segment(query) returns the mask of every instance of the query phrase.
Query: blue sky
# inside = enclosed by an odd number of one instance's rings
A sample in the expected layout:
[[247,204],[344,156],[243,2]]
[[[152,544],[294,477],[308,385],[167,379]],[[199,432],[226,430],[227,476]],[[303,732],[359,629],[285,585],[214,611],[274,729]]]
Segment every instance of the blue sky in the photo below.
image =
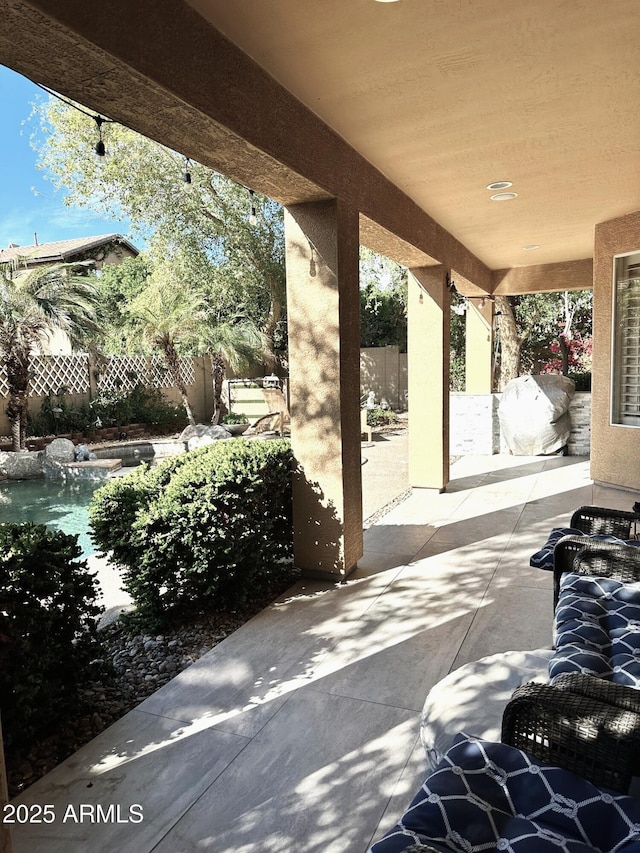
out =
[[36,167],[37,155],[31,146],[30,138],[36,126],[34,121],[28,122],[33,102],[48,98],[47,94],[30,81],[0,64],[0,103],[2,107],[2,124],[0,132],[0,248],[5,248],[12,242],[23,246],[34,245],[34,232],[39,243],[111,233],[128,233],[128,223],[100,217],[83,208],[65,207],[63,203],[64,192],[55,188]]

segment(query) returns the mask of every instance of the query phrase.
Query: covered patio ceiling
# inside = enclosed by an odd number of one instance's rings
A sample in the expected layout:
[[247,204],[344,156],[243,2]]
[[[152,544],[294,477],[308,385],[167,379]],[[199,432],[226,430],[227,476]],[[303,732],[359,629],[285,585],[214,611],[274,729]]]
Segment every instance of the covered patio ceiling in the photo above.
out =
[[[578,0],[574,2],[505,0],[401,0],[392,4],[365,0],[233,0],[189,0],[190,4],[264,68],[491,269],[574,260],[593,256],[593,224],[637,210],[640,202],[640,57],[634,46],[640,34],[637,0]],[[518,198],[509,202],[491,201],[488,183],[509,180]]]
[[[504,277],[490,272],[528,266],[542,267],[539,290],[559,287],[575,260],[592,258],[594,224],[640,209],[640,57],[635,47],[639,33],[637,0],[512,1],[498,0],[348,0],[167,0],[163,2],[116,0],[97,5],[75,0],[1,0],[0,62],[237,179],[285,204],[342,195],[360,209],[361,241],[409,265],[449,264],[467,292],[495,290]],[[492,201],[489,183],[512,181],[513,201]]]

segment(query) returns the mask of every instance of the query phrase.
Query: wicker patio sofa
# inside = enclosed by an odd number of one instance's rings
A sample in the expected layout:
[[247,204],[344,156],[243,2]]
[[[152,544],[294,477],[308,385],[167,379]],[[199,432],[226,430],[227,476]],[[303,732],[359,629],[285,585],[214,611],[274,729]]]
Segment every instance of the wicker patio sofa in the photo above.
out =
[[567,536],[557,543],[554,554],[554,600],[556,649],[549,663],[550,684],[529,683],[516,690],[503,715],[502,742],[527,750],[544,762],[572,769],[597,784],[620,791],[627,791],[632,779],[640,770],[640,600],[640,548],[624,543],[587,539],[583,536]]

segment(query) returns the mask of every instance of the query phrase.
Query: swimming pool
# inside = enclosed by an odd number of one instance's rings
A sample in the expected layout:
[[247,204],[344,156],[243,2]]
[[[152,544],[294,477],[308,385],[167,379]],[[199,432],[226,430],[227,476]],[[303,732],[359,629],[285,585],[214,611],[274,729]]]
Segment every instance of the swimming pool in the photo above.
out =
[[29,521],[48,525],[61,530],[68,534],[78,534],[78,541],[84,556],[88,557],[96,552],[89,536],[88,504],[95,490],[105,483],[101,481],[89,480],[63,481],[44,478],[43,479],[0,482],[0,522],[20,522]]

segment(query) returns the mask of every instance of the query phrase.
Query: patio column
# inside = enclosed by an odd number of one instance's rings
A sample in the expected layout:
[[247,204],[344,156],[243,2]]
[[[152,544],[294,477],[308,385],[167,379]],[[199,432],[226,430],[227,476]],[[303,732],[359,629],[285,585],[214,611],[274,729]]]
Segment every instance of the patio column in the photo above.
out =
[[410,270],[408,288],[408,377],[409,399],[409,480],[413,487],[444,490],[449,480],[449,394],[450,298],[447,286],[447,271],[442,265]]
[[294,562],[305,574],[341,580],[352,571],[363,552],[360,418],[359,301],[359,229],[358,212],[338,199],[289,206],[285,211],[286,263],[292,448],[296,463],[293,488]]
[[481,394],[489,394],[492,390],[493,324],[493,302],[486,299],[483,306],[481,299],[467,300],[466,320],[465,324],[466,330],[465,389],[466,393]]

